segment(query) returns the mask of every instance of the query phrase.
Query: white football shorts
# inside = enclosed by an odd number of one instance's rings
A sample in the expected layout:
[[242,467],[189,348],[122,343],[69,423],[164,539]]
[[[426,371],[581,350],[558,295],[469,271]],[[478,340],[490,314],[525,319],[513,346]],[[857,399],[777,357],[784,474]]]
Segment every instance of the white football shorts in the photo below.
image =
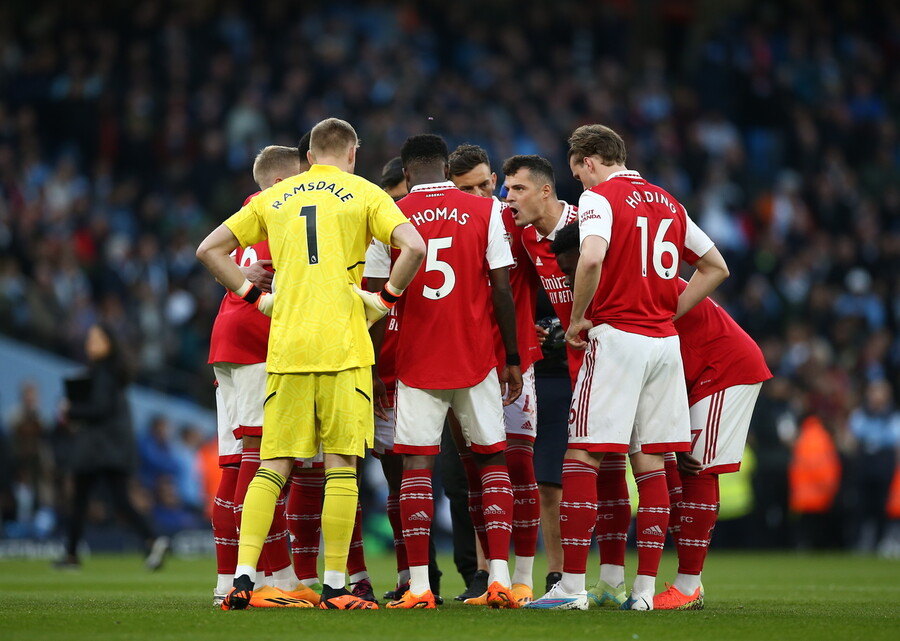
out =
[[748,385],[739,385],[726,388],[700,400],[690,407],[691,431],[691,455],[703,464],[702,473],[712,473],[719,474],[739,471],[753,412],[762,383]]
[[394,439],[394,452],[406,454],[435,455],[439,453],[442,433],[448,409],[453,409],[461,425],[464,438],[474,452],[485,454],[491,454],[505,450],[506,443],[500,387],[496,371],[493,367],[483,381],[470,388],[439,390],[427,390],[410,387],[398,380],[396,400],[396,427]]
[[589,330],[585,357],[578,375],[569,414],[569,447],[596,452],[659,453],[690,450],[690,419],[678,336],[651,337],[619,330],[606,323]]
[[507,438],[526,440],[533,443],[536,437],[537,418],[537,397],[535,389],[534,367],[532,363],[522,375],[523,387],[521,395],[510,405],[503,407],[505,428]]

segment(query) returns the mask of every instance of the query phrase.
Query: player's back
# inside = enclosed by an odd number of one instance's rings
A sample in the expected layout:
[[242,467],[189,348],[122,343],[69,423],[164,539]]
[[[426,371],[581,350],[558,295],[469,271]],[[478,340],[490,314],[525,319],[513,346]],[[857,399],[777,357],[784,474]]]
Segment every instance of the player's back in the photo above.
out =
[[277,296],[272,319],[267,371],[278,373],[336,371],[373,364],[374,358],[361,302],[350,284],[360,284],[366,251],[373,234],[387,243],[397,219],[403,220],[388,196],[376,186],[362,178],[328,165],[314,165],[310,170],[282,181],[258,195],[240,212],[226,222],[242,244],[267,236],[275,270]]
[[[482,381],[495,364],[491,319],[494,313],[487,270],[512,263],[499,215],[499,202],[460,192],[450,182],[416,186],[410,194],[396,203],[425,240],[427,249],[425,262],[398,304],[400,323],[397,358],[397,377],[407,385],[424,389],[453,389],[470,387]],[[503,249],[497,244],[505,244],[505,259],[500,258]]]
[[[711,299],[707,297],[675,322],[680,339],[680,345],[690,405],[722,389],[736,385],[754,384],[772,377],[759,346],[731,317],[728,313]],[[686,288],[687,282],[679,278],[675,282],[680,294]]]
[[582,223],[600,215],[606,204],[588,194],[595,194],[606,200],[612,211],[612,222],[609,246],[603,265],[600,282],[588,316],[595,324],[607,323],[621,330],[649,336],[670,336],[676,334],[672,319],[677,309],[678,293],[675,281],[683,255],[687,223],[685,210],[678,201],[664,190],[647,182],[636,172],[627,171],[619,174],[585,192],[590,208],[578,207]]

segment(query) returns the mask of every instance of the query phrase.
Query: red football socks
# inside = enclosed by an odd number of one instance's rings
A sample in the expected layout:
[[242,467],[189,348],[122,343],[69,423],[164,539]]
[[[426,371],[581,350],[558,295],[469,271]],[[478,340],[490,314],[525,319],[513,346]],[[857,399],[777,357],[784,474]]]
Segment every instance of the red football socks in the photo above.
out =
[[233,500],[239,469],[238,465],[229,465],[222,468],[222,474],[215,498],[212,513],[212,523],[217,563],[217,573],[221,575],[234,574],[237,562],[238,536],[234,515]]
[[597,512],[596,525],[594,534],[599,546],[601,564],[624,566],[627,536],[631,521],[631,507],[626,476],[626,465],[625,454],[617,453],[607,453],[602,460],[597,475]]
[[669,498],[665,471],[661,469],[641,474],[635,474],[639,495],[639,504],[637,518],[638,575],[656,577],[664,545],[669,518]]
[[291,489],[289,495],[286,515],[289,529],[293,537],[292,552],[295,571],[299,579],[310,579],[317,576],[317,563],[319,551],[321,528],[321,517],[324,488],[324,471],[317,470],[312,473],[293,474],[291,478]]
[[482,511],[484,519],[484,527],[488,545],[484,549],[485,557],[489,560],[508,560],[509,546],[512,530],[513,508],[513,493],[508,471],[506,465],[489,465],[481,468],[482,502]]
[[597,515],[597,469],[591,465],[574,459],[564,459],[562,477],[563,491],[560,506],[560,529],[564,560],[563,571],[567,573],[585,575],[587,559]]
[[539,494],[534,472],[533,459],[533,447],[517,444],[507,447],[505,454],[514,500],[512,530],[513,545],[516,556],[533,557],[536,551],[540,521],[540,511]]
[[434,510],[432,483],[432,471],[425,469],[404,470],[401,484],[400,499],[400,512],[403,525],[402,535],[406,545],[409,566],[427,566],[429,562],[429,539]]
[[681,512],[684,517],[679,535],[678,546],[679,574],[701,574],[707,553],[712,531],[716,523],[718,503],[718,474],[702,474],[698,476],[683,476],[683,494]]

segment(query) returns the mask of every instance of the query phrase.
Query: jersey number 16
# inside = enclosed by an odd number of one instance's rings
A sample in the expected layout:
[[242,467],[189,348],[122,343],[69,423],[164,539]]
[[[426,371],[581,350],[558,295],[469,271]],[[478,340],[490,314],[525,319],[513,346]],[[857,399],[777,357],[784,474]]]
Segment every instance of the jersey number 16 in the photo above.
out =
[[[664,240],[665,235],[674,220],[667,218],[661,220],[653,241],[652,254],[652,265],[654,270],[659,277],[666,280],[674,278],[678,272],[679,259],[677,247],[673,242]],[[647,216],[637,216],[636,225],[640,230],[641,238],[641,262],[642,276],[647,278],[648,258],[649,223]],[[664,266],[664,255],[669,255],[668,266]]]

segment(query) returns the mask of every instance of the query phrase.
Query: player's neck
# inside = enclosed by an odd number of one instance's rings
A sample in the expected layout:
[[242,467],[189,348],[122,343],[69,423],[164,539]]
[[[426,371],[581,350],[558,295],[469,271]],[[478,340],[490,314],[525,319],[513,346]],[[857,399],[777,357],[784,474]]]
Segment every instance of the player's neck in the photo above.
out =
[[427,170],[409,173],[409,189],[421,185],[447,182],[449,180],[441,168],[433,171]]
[[563,202],[554,198],[552,201],[548,200],[544,207],[540,217],[532,224],[541,236],[546,237],[555,229],[564,210],[565,206]]

